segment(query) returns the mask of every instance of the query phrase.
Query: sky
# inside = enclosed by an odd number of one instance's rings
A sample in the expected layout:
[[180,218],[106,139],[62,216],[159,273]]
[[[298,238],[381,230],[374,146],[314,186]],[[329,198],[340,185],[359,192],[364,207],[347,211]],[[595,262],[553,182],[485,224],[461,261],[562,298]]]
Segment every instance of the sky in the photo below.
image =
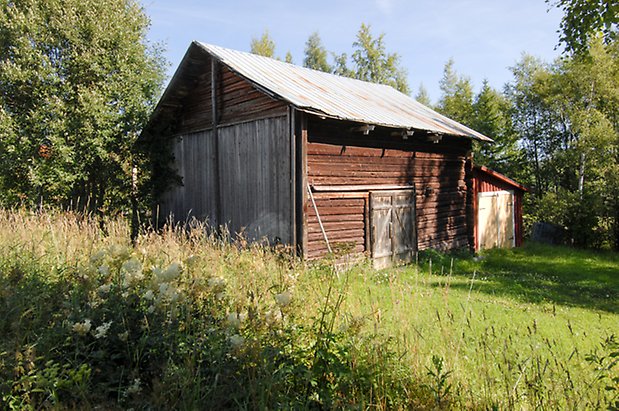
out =
[[292,54],[294,63],[302,65],[306,40],[314,31],[318,32],[326,49],[337,54],[345,52],[350,56],[355,38],[361,24],[368,23],[374,36],[384,33],[384,41],[387,51],[399,53],[401,66],[406,69],[412,94],[416,94],[421,83],[426,88],[433,102],[437,102],[440,96],[439,84],[445,63],[452,57],[457,72],[470,78],[477,92],[485,78],[493,87],[501,89],[511,78],[511,69],[525,52],[550,62],[561,54],[561,49],[557,45],[561,12],[541,0],[321,0],[306,1],[267,0],[142,0],[145,11],[152,21],[148,37],[151,42],[163,43],[169,64],[168,77],[173,74],[191,42],[195,40],[243,51],[249,51],[251,39],[260,37],[266,29],[276,45],[275,55],[283,59],[288,50]]

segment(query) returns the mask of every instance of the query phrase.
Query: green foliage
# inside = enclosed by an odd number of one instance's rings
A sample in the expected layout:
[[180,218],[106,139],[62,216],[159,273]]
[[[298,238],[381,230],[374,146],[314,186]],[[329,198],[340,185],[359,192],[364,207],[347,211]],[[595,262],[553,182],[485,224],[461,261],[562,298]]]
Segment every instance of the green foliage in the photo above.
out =
[[328,53],[327,52],[323,45],[318,32],[314,32],[309,37],[305,45],[305,50],[304,66],[313,69],[325,72],[332,72],[332,68],[329,64],[327,60]]
[[518,145],[517,136],[513,128],[510,113],[510,102],[503,94],[490,87],[487,81],[483,81],[481,90],[477,95],[473,104],[473,117],[471,121],[471,128],[493,139],[495,144],[487,144],[475,143],[474,148],[475,155],[474,160],[476,165],[483,165],[516,179],[520,177],[523,162],[522,153]]
[[471,125],[473,118],[473,92],[471,83],[469,78],[459,76],[454,68],[454,61],[451,59],[445,64],[443,76],[440,82],[440,88],[442,95],[437,106],[437,110],[442,114],[454,120],[466,125]]
[[417,94],[415,96],[415,100],[424,105],[427,107],[432,108],[432,103],[427,91],[427,90],[423,84],[420,84]]
[[19,0],[1,3],[0,12],[0,186],[4,203],[50,203],[112,210],[127,209],[131,185],[132,147],[159,94],[163,73],[160,50],[147,44],[146,38],[149,22],[140,5],[132,0],[82,1],[55,1]]
[[362,23],[353,46],[355,50],[352,54],[352,58],[355,68],[355,78],[370,82],[389,85],[406,94],[410,92],[406,77],[406,71],[400,67],[399,62],[400,56],[396,53],[388,53],[385,48],[384,41],[384,32],[377,37],[372,35],[370,26]]
[[612,334],[604,340],[601,344],[600,350],[596,350],[585,357],[585,358],[595,369],[598,374],[597,380],[605,382],[604,390],[611,394],[611,398],[609,402],[609,410],[615,410],[619,409],[619,373],[617,373],[616,368],[619,363],[619,342],[614,334]]
[[290,51],[288,51],[285,56],[285,62],[290,64],[294,64],[293,59],[293,57]]
[[619,104],[619,59],[617,53],[617,44],[604,45],[598,40],[590,44],[586,56],[566,58],[548,66],[528,56],[524,56],[522,60],[514,69],[514,82],[507,86],[507,93],[512,103],[512,119],[529,163],[528,182],[534,187],[535,204],[556,204],[557,208],[545,217],[540,212],[543,208],[533,210],[540,219],[562,225],[568,229],[573,243],[582,246],[619,246],[619,209],[617,180],[614,176],[619,167],[619,122],[616,115]]
[[275,54],[275,43],[269,34],[268,30],[265,30],[260,38],[251,38],[250,49],[251,53],[267,57],[274,58]]
[[560,42],[564,43],[566,51],[578,54],[585,53],[589,46],[590,41],[599,35],[603,36],[605,42],[609,43],[616,39],[617,33],[617,27],[619,23],[619,4],[614,0],[595,0],[591,1],[583,0],[546,0],[546,2],[558,8],[561,8],[564,14],[560,27]]
[[329,260],[308,267],[289,256],[256,246],[248,249],[206,236],[201,226],[190,232],[168,228],[160,234],[143,232],[131,248],[128,227],[120,220],[107,220],[108,236],[87,216],[55,212],[41,213],[0,212],[0,407],[4,409],[239,409],[512,409],[599,409],[610,405],[617,393],[607,389],[615,376],[614,349],[599,346],[617,326],[617,255],[535,245],[513,250],[491,250],[476,259],[466,254],[448,255],[427,251],[425,258],[434,262],[430,273],[427,264],[374,271],[366,263],[337,271]]
[[444,362],[443,358],[433,354],[432,359],[432,367],[426,367],[428,376],[432,378],[432,385],[426,385],[433,392],[436,402],[436,406],[440,408],[445,406],[452,387],[452,385],[448,382],[451,371],[444,371]]

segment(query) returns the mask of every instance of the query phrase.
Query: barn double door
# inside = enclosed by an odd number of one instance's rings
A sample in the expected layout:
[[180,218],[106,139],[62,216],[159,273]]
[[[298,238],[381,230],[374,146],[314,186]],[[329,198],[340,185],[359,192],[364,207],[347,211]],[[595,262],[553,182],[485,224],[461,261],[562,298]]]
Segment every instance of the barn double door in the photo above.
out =
[[478,243],[480,249],[485,249],[497,247],[502,248],[511,247],[515,246],[514,205],[514,195],[513,191],[495,191],[493,192],[482,192],[478,194]]
[[370,230],[371,253],[375,268],[380,269],[398,262],[408,262],[412,261],[417,250],[417,242],[415,218],[415,190],[399,190],[397,191],[376,191],[370,192]]

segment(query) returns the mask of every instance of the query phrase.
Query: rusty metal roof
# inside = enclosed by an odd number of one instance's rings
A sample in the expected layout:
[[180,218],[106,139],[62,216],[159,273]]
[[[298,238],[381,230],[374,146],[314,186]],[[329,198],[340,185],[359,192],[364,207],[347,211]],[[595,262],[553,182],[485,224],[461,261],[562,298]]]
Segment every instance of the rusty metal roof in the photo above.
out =
[[194,44],[200,47],[265,92],[290,103],[300,110],[314,114],[339,119],[395,128],[413,129],[466,137],[483,141],[493,140],[455,121],[450,119],[419,103],[412,98],[387,85],[376,84],[301,67],[273,59],[244,52],[224,48],[195,41]]

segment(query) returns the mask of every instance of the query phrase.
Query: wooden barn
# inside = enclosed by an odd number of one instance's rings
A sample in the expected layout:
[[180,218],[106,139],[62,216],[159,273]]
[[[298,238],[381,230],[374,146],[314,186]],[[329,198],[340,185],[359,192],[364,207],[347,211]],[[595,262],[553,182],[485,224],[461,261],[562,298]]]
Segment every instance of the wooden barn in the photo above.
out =
[[502,174],[482,166],[474,166],[473,171],[473,183],[474,209],[473,213],[475,217],[474,232],[474,246],[475,250],[497,247],[504,248],[520,246],[523,241],[523,226],[522,203],[524,193],[528,190],[522,185]]
[[233,233],[241,233],[251,240],[262,239],[295,247],[306,258],[316,258],[336,250],[370,254],[378,266],[388,265],[393,259],[409,260],[419,248],[453,249],[473,246],[473,194],[470,155],[473,140],[492,142],[489,138],[435,112],[389,86],[374,84],[299,67],[272,59],[193,41],[140,138],[149,145],[168,148],[174,154],[171,166],[182,182],[166,190],[158,204],[159,219],[170,216],[179,222],[194,217],[217,227],[225,226]]

